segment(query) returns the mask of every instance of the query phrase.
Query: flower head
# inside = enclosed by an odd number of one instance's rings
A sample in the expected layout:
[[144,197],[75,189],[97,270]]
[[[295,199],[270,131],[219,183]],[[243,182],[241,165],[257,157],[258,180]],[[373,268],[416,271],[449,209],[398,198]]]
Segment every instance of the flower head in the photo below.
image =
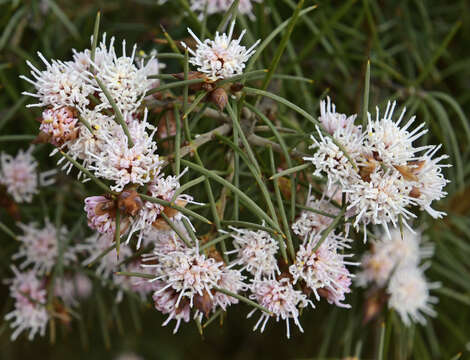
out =
[[19,76],[34,85],[37,93],[23,92],[24,95],[28,95],[38,99],[38,103],[27,106],[50,106],[53,108],[59,108],[67,106],[79,108],[85,108],[89,103],[88,96],[94,92],[95,88],[90,83],[86,81],[86,77],[74,66],[72,62],[64,62],[53,60],[48,62],[41,53],[37,54],[47,67],[42,71],[38,70],[31,62],[27,61],[27,63],[31,69],[32,80],[24,76]]
[[6,187],[7,191],[13,198],[17,202],[31,202],[33,195],[38,192],[38,184],[36,171],[38,164],[32,155],[33,147],[31,147],[26,151],[20,150],[15,157],[2,152],[0,155],[0,184],[2,184]]
[[[143,185],[148,182],[159,173],[161,164],[157,152],[157,145],[153,138],[156,129],[147,122],[147,110],[142,121],[133,121],[128,124],[129,131],[134,144],[132,147],[128,148],[128,139],[121,126],[117,124],[105,137],[104,143],[98,153],[90,154],[93,159],[93,163],[88,167],[94,171],[96,176],[111,180],[116,183],[110,188],[115,191],[122,191],[125,185],[129,183]],[[154,130],[149,136],[147,129]]]
[[[23,224],[18,225],[23,230],[23,235],[19,235],[18,239],[21,243],[20,248],[13,258],[25,258],[21,264],[21,268],[25,268],[33,264],[33,270],[39,274],[49,273],[57,261],[59,253],[58,242],[64,240],[68,232],[66,228],[62,226],[59,230],[46,218],[44,227],[40,229],[37,223]],[[68,247],[63,254],[62,260],[65,266],[76,259],[75,247]]]
[[[331,202],[324,198],[320,199],[317,199],[309,194],[306,202],[306,206],[319,211],[317,212],[319,213],[308,210],[303,210],[300,215],[300,216],[292,225],[292,229],[294,233],[304,240],[309,236],[315,235],[328,227],[332,222],[334,218],[331,216],[335,216],[338,212],[338,208],[334,206]],[[320,213],[330,214],[331,217],[322,214]]]
[[18,271],[15,267],[12,267],[15,277],[11,280],[10,291],[11,296],[15,300],[14,305],[14,310],[8,313],[4,319],[8,321],[13,320],[10,326],[17,329],[12,333],[11,340],[13,341],[18,337],[21,332],[29,330],[28,340],[32,340],[38,332],[40,336],[44,336],[46,326],[50,317],[45,307],[46,297],[46,291],[43,282],[37,278],[36,273],[32,270],[22,273]]
[[246,62],[255,52],[254,48],[258,45],[259,40],[251,47],[247,51],[246,47],[239,45],[246,31],[244,30],[238,39],[232,39],[235,22],[232,22],[228,35],[224,33],[221,35],[217,32],[214,40],[207,39],[202,42],[188,27],[188,31],[197,43],[197,47],[195,51],[191,49],[184,43],[181,44],[187,48],[189,52],[192,56],[189,60],[190,63],[197,67],[198,71],[206,74],[209,79],[213,81],[220,79],[225,79],[242,73]]
[[[252,293],[249,298],[256,300],[261,305],[271,312],[277,323],[281,319],[286,321],[287,333],[287,338],[290,338],[290,319],[292,319],[302,333],[303,330],[298,319],[299,317],[299,308],[306,308],[309,304],[313,305],[302,292],[294,289],[288,278],[281,278],[279,281],[274,279],[254,280],[251,286]],[[272,317],[268,314],[263,312],[258,321],[254,327],[254,331],[261,325],[261,332],[263,332],[268,321]],[[255,308],[247,317],[251,317],[256,310]]]
[[271,235],[265,231],[261,230],[256,231],[244,229],[230,228],[234,231],[231,235],[233,239],[233,244],[236,249],[227,253],[237,253],[237,258],[233,263],[242,266],[241,270],[246,270],[258,278],[262,276],[268,276],[272,278],[279,273],[279,269],[277,263],[276,255],[279,249],[277,241],[273,239]]
[[48,109],[43,112],[40,130],[41,131],[49,136],[49,141],[54,145],[60,147],[73,141],[78,137],[79,127],[76,115],[73,109],[69,107],[63,107],[56,109]]
[[346,116],[346,114],[338,113],[336,112],[336,108],[334,103],[332,103],[330,97],[328,96],[326,101],[324,100],[320,100],[320,116],[318,119],[325,129],[329,134],[333,135],[337,129],[341,128],[345,128],[353,125],[357,115]]
[[[122,41],[122,55],[118,57],[114,45],[114,38],[111,38],[109,45],[106,44],[106,36],[104,36],[96,56],[97,60],[93,62],[89,57],[89,61],[95,69],[98,79],[102,81],[105,86],[121,111],[126,112],[132,112],[136,110],[145,96],[146,91],[150,88],[150,84],[153,80],[147,79],[150,70],[145,67],[143,59],[141,59],[140,67],[136,66],[135,59],[136,45],[134,45],[130,57],[126,53],[126,42]],[[102,103],[98,107],[111,108],[109,101],[103,91],[99,91],[99,96]],[[100,88],[94,84],[94,78],[90,82],[98,89]],[[149,64],[154,67],[153,63]]]
[[[193,307],[195,297],[208,295],[212,299],[212,289],[217,286],[221,278],[223,270],[223,262],[217,262],[212,258],[207,258],[204,254],[199,254],[198,249],[191,248],[184,249],[165,254],[154,250],[155,258],[159,263],[144,265],[154,269],[155,279],[160,280],[166,283],[166,287],[174,290],[179,294],[176,304],[177,308],[183,299],[189,300],[190,307]],[[145,261],[152,261],[153,257],[147,257]]]
[[189,322],[190,318],[190,312],[191,312],[188,300],[180,301],[177,306],[177,303],[179,296],[177,292],[173,289],[167,286],[165,282],[157,280],[155,283],[156,290],[153,295],[154,305],[156,309],[164,314],[168,314],[168,317],[162,326],[166,326],[173,318],[177,322],[173,332],[174,334],[178,331],[181,321]]
[[[191,4],[190,9],[200,14],[200,17],[202,17],[205,11],[209,15],[217,13],[223,13],[228,11],[234,0],[191,0]],[[259,2],[262,0],[239,0],[238,10],[241,14],[245,14],[249,16],[252,20],[255,18],[253,14],[253,2]]]
[[350,292],[351,274],[345,265],[357,265],[357,263],[347,261],[347,258],[353,256],[340,253],[338,250],[348,246],[347,244],[348,240],[332,235],[326,238],[320,246],[317,246],[322,237],[320,233],[311,240],[300,246],[296,256],[296,262],[288,268],[294,280],[294,284],[300,280],[304,281],[306,285],[315,295],[318,301],[321,295],[325,295],[329,302],[342,307],[350,307],[342,302],[345,298],[345,294]]
[[388,303],[390,308],[395,309],[399,314],[403,322],[408,326],[413,322],[418,322],[425,325],[426,320],[424,315],[433,316],[437,315],[431,305],[437,303],[438,299],[430,295],[430,290],[440,287],[440,283],[428,283],[425,278],[422,270],[418,267],[407,267],[405,266],[398,269],[393,275],[387,288],[387,292],[390,296]]
[[365,286],[371,282],[380,287],[385,286],[393,272],[396,268],[403,267],[418,266],[422,259],[431,258],[434,248],[429,244],[423,244],[422,236],[419,231],[412,231],[406,228],[403,229],[403,236],[399,229],[395,228],[390,231],[391,238],[390,239],[384,234],[379,235],[379,240],[373,241],[371,251],[366,253],[361,260],[362,271],[357,276],[357,282],[359,286]]

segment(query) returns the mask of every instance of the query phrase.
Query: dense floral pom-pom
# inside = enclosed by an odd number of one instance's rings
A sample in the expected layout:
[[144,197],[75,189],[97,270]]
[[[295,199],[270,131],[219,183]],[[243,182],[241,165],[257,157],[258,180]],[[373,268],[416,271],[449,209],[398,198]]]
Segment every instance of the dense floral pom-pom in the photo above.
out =
[[197,50],[192,50],[184,43],[181,44],[187,48],[192,57],[188,61],[196,67],[198,71],[203,73],[211,80],[225,79],[242,73],[246,63],[251,56],[255,53],[255,48],[260,41],[259,40],[248,49],[240,44],[246,30],[242,31],[241,35],[236,40],[232,38],[235,22],[234,20],[230,27],[228,35],[224,33],[221,35],[217,32],[214,40],[207,39],[202,42],[188,27],[188,31],[197,43]]
[[[299,321],[299,309],[307,307],[309,305],[314,306],[302,292],[294,289],[291,282],[288,278],[281,278],[280,280],[266,279],[254,280],[251,286],[251,293],[250,298],[255,300],[273,314],[263,312],[253,329],[255,332],[260,326],[260,331],[263,332],[269,319],[273,316],[277,323],[280,319],[286,321],[287,334],[287,338],[290,338],[290,320],[292,319],[297,327],[303,332],[302,328]],[[255,309],[247,315],[251,317],[257,309]]]
[[437,313],[432,309],[432,304],[437,303],[438,299],[430,295],[429,291],[440,287],[440,283],[428,283],[424,276],[422,269],[415,267],[400,267],[393,275],[387,288],[387,292],[390,296],[388,303],[390,308],[395,309],[399,314],[403,322],[408,326],[413,322],[418,322],[422,324],[426,323],[425,315],[436,317]]
[[264,276],[274,278],[276,274],[280,273],[277,263],[276,255],[278,251],[279,247],[277,242],[270,234],[265,231],[261,230],[256,231],[244,229],[230,228],[234,231],[230,234],[234,240],[233,242],[235,249],[226,254],[236,254],[237,256],[233,263],[235,265],[240,265],[242,270],[246,270],[257,278]]

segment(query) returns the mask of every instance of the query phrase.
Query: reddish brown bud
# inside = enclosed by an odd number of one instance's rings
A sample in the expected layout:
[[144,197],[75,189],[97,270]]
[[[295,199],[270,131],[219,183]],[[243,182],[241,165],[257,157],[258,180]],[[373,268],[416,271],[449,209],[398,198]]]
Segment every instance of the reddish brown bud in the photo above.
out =
[[194,298],[194,304],[196,308],[197,309],[204,313],[204,314],[207,318],[213,308],[213,304],[212,299],[207,290],[204,290],[202,295],[195,295]]
[[227,104],[228,100],[228,96],[224,88],[219,87],[213,91],[209,94],[209,101],[213,103],[218,107],[220,111],[224,111],[223,110]]

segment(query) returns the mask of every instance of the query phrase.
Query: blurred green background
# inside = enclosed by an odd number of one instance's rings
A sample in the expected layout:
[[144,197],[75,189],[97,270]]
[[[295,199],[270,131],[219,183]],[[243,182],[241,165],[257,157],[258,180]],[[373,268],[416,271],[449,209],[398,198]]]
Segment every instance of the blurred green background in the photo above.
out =
[[[468,253],[462,250],[470,237],[470,200],[467,114],[470,108],[470,1],[407,0],[381,1],[368,0],[344,1],[305,1],[305,6],[318,4],[318,8],[298,22],[278,70],[282,74],[303,75],[314,80],[313,85],[274,82],[271,89],[313,113],[318,109],[318,98],[326,92],[333,97],[340,112],[361,112],[366,59],[371,59],[371,104],[382,104],[387,98],[395,98],[404,104],[432,129],[432,137],[426,141],[443,143],[446,153],[450,154],[457,180],[448,186],[449,197],[442,206],[449,214],[449,218],[430,228],[430,236],[437,245],[433,266],[427,273],[431,280],[440,280],[452,295],[440,295],[439,316],[427,326],[407,329],[400,325],[397,317],[387,313],[367,325],[362,325],[364,291],[355,289],[349,297],[353,310],[336,309],[321,302],[314,311],[308,311],[301,319],[305,334],[294,331],[292,340],[285,339],[285,324],[270,322],[264,334],[252,333],[253,319],[244,319],[249,310],[244,304],[229,312],[222,327],[214,323],[200,336],[194,323],[183,324],[175,337],[171,327],[161,328],[164,317],[147,305],[139,305],[126,300],[116,308],[113,302],[113,294],[100,291],[100,300],[94,295],[82,305],[83,322],[74,321],[70,326],[59,327],[56,344],[50,345],[48,336],[29,342],[23,337],[10,344],[8,328],[2,323],[0,338],[0,359],[111,359],[125,351],[132,351],[146,359],[269,359],[342,358],[353,356],[360,346],[364,358],[374,358],[382,320],[394,325],[390,332],[390,358],[451,358],[462,351],[465,359],[470,345],[470,281]],[[69,0],[15,1],[0,0],[0,134],[36,134],[38,110],[29,110],[24,107],[30,100],[20,94],[28,85],[17,76],[28,72],[25,59],[38,64],[37,51],[41,51],[47,58],[70,59],[73,47],[78,50],[88,47],[97,10],[101,11],[101,30],[146,50],[171,51],[168,47],[154,40],[163,38],[159,24],[163,24],[174,39],[183,39],[192,20],[184,14],[179,0],[172,0],[160,7],[156,0],[76,1]],[[249,27],[248,41],[268,36],[277,25],[292,15],[293,0],[268,0],[256,7],[257,21],[241,18],[239,27]],[[258,68],[267,68],[279,42],[275,40],[263,54]],[[55,167],[46,147],[37,153],[44,170]],[[0,286],[0,307],[3,315],[10,305],[7,286]],[[0,142],[0,149],[12,153],[28,144],[24,142]],[[208,20],[208,28],[213,32],[222,17],[215,15]],[[167,61],[167,72],[181,72],[177,61]],[[8,239],[1,233],[2,256],[8,256]],[[82,204],[72,204],[68,221],[73,221]],[[7,278],[9,261],[2,261],[0,278]],[[65,194],[70,184],[63,178],[61,189]],[[104,322],[99,311],[106,313]],[[455,241],[447,241],[451,234]]]

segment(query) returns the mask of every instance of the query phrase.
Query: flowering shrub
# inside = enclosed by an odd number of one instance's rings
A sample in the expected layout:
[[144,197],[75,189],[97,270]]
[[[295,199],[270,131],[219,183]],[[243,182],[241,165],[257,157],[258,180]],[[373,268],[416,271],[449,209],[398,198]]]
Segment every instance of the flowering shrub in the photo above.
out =
[[[439,92],[435,97],[448,102],[463,120],[463,133],[458,135],[437,101],[427,93],[405,93],[402,88],[390,96],[372,97],[370,88],[381,89],[375,82],[375,64],[367,61],[360,79],[360,112],[346,101],[333,102],[343,96],[341,87],[315,89],[319,96],[310,96],[309,65],[299,66],[312,41],[300,47],[293,32],[296,25],[319,32],[308,17],[316,7],[288,1],[283,6],[294,11],[284,22],[274,1],[182,1],[188,23],[187,33],[163,30],[147,53],[142,44],[129,45],[105,34],[98,13],[88,48],[70,49],[57,59],[46,49],[25,61],[30,73],[19,76],[27,104],[23,112],[38,119],[33,136],[5,134],[4,140],[32,140],[32,144],[0,154],[1,229],[14,249],[7,257],[4,283],[10,288],[4,317],[12,341],[18,341],[24,332],[30,341],[49,334],[54,343],[57,323],[71,330],[79,322],[83,334],[86,302],[98,313],[104,341],[109,347],[110,315],[123,332],[122,307],[129,302],[134,323],[139,321],[139,304],[151,304],[152,312],[162,315],[162,326],[172,323],[173,333],[183,337],[192,321],[201,335],[217,322],[229,322],[231,317],[242,317],[253,329],[264,332],[283,324],[286,337],[312,336],[311,313],[346,314],[349,342],[354,328],[359,333],[356,352],[360,357],[362,344],[370,342],[365,329],[375,330],[375,354],[393,353],[391,341],[403,342],[391,332],[425,330],[433,334],[441,295],[468,305],[468,295],[459,293],[446,280],[452,273],[442,265],[433,266],[437,239],[432,232],[455,227],[468,235],[465,203],[457,218],[452,216],[454,194],[465,194],[466,158],[470,131],[462,110],[448,95]],[[426,100],[435,111],[435,117],[415,115]],[[453,233],[444,236],[466,253],[469,246]],[[467,264],[445,262],[455,270],[467,272]],[[270,19],[271,33],[262,28],[261,15]],[[322,327],[333,329],[335,319],[330,317]],[[172,2],[158,1],[160,8],[175,6]],[[331,46],[326,36],[321,38],[324,47]],[[450,255],[452,250],[443,245],[442,253]],[[65,16],[54,2],[53,11]],[[433,62],[424,71],[432,72]]]

